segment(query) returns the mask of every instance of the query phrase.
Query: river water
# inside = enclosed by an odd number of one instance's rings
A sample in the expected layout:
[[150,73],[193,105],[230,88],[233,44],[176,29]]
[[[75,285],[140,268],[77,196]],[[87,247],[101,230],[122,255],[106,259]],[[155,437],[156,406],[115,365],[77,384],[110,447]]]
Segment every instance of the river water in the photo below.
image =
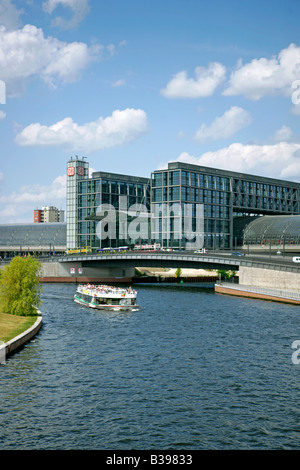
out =
[[0,366],[0,449],[103,449],[125,450],[178,449],[198,450],[206,449],[300,449],[300,364],[292,360],[292,342],[300,338],[300,306],[224,296],[214,293],[213,289],[182,285],[137,285],[138,303],[142,306],[139,311],[130,313],[100,312],[73,303],[75,285],[45,284],[42,298],[43,326],[36,338]]

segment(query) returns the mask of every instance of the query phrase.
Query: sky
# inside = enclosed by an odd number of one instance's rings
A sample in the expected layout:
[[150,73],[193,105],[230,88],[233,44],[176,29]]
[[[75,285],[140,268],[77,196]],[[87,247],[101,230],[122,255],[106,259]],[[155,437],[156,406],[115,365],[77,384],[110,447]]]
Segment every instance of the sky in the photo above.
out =
[[300,0],[107,0],[0,0],[0,223],[32,223],[34,210],[50,204],[65,210],[66,196],[66,163],[71,156],[87,157],[91,170],[150,177],[152,171],[166,167],[169,161],[178,161],[300,182]]

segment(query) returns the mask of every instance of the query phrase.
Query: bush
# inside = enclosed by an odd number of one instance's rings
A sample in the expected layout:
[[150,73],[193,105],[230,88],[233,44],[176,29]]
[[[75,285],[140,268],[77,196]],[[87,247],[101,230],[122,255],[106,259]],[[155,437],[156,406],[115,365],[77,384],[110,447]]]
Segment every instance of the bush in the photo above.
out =
[[39,307],[41,303],[41,286],[38,279],[38,274],[41,268],[41,263],[36,259],[30,256],[23,258],[19,256],[13,258],[9,265],[3,269],[0,279],[0,308],[3,313],[8,313],[18,315],[29,315],[37,313],[35,307]]
[[236,272],[235,271],[225,270],[217,270],[217,274],[222,276],[220,277],[223,279],[228,279],[235,276],[236,274]]

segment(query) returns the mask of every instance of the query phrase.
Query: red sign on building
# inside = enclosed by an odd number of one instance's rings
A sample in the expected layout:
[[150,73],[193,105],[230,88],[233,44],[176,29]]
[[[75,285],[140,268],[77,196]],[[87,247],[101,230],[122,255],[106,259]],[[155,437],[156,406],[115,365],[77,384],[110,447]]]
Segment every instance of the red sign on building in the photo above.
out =
[[74,167],[68,167],[68,171],[67,172],[68,176],[74,176],[75,172],[75,171]]

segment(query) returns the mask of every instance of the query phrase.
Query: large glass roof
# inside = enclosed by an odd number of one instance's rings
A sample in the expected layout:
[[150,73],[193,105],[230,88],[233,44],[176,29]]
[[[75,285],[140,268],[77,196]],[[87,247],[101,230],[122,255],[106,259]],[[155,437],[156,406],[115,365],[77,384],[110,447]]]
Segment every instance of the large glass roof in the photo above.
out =
[[262,244],[276,241],[295,244],[300,242],[300,215],[298,216],[266,216],[258,217],[245,228],[244,233],[244,244],[252,244],[257,243]]
[[37,246],[42,247],[42,246],[49,247],[50,245],[66,247],[66,223],[34,223],[32,224],[1,225],[0,226],[0,246],[3,247],[7,246],[12,247],[14,246],[19,249],[22,247],[24,248]]

